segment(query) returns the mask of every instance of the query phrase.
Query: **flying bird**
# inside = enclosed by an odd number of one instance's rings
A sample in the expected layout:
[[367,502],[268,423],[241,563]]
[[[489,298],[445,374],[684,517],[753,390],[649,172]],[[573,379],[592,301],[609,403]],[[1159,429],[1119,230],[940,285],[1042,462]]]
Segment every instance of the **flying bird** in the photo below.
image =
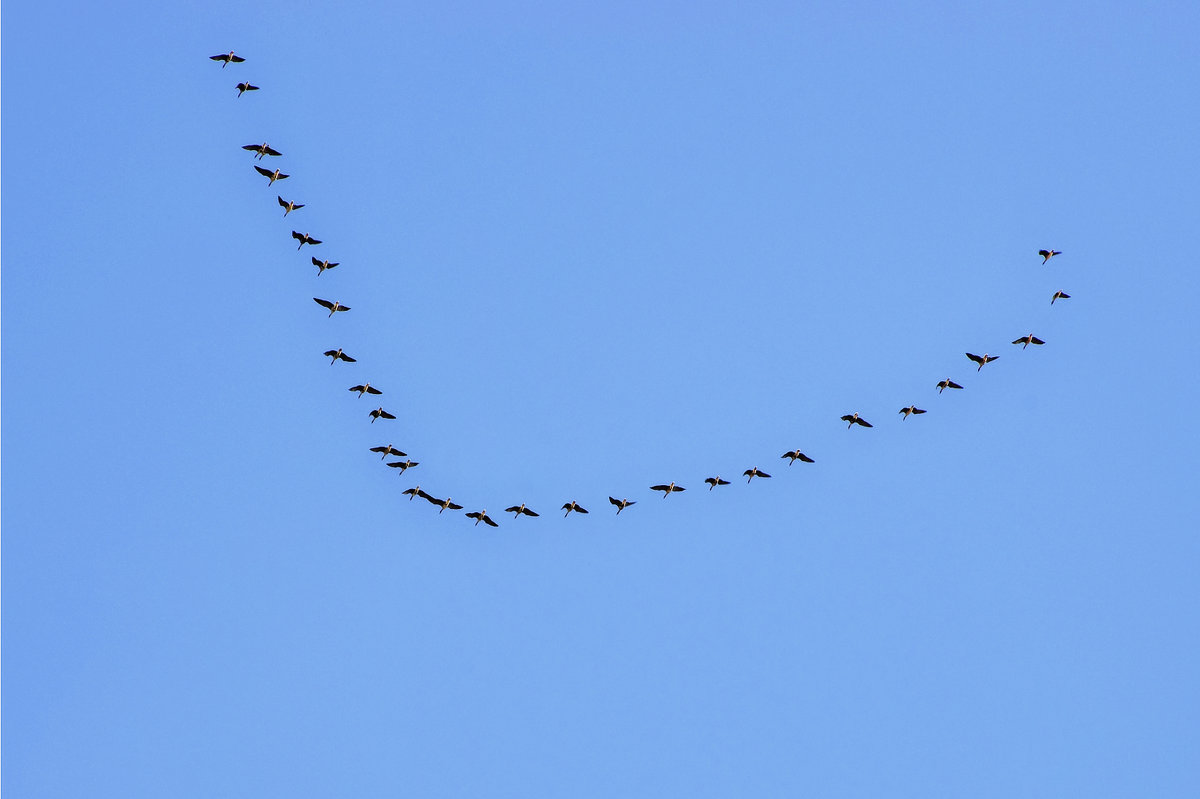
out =
[[864,419],[860,418],[858,413],[843,415],[840,419],[848,422],[848,430],[854,425],[857,424],[864,427],[869,428],[873,427],[873,425]]
[[718,476],[714,477],[705,478],[704,482],[709,485],[709,489],[710,491],[718,485],[729,485],[731,481],[724,480]]
[[285,217],[292,211],[305,207],[305,204],[298,204],[293,201],[285,201],[282,197],[277,195],[278,204],[285,209],[284,217]]
[[439,514],[447,509],[454,510],[460,510],[463,506],[453,503],[449,497],[444,500],[438,499],[422,492],[421,495],[431,503],[440,507]]
[[387,412],[380,407],[372,411],[368,414],[372,417],[372,425],[377,419],[382,418],[388,420],[393,420],[397,418],[396,416]]
[[899,413],[903,414],[904,421],[912,414],[922,414],[926,413],[926,410],[917,408],[914,404],[910,406],[900,409]]
[[318,304],[330,310],[329,317],[330,317],[336,312],[342,312],[350,310],[350,306],[343,306],[337,301],[332,302],[324,299],[314,297],[313,300]]
[[409,501],[419,496],[420,497],[432,501],[433,498],[421,489],[419,485],[406,490],[402,494],[409,496]]
[[477,526],[481,521],[492,527],[498,527],[498,524],[489,517],[486,513],[486,509],[476,512],[470,512],[466,514],[466,517],[475,519],[475,526]]
[[268,178],[270,185],[277,180],[287,179],[290,176],[287,174],[282,174],[279,169],[273,171],[269,171],[258,165],[254,165],[254,169],[260,174]]
[[784,453],[780,458],[789,458],[789,466],[793,464],[797,460],[806,463],[814,463],[815,461],[797,449],[797,450]]
[[686,490],[683,486],[677,486],[673,481],[669,484],[663,484],[652,486],[650,490],[657,491],[664,491],[664,498],[665,498],[674,492],[681,492]]
[[[409,468],[415,467],[419,465],[419,462],[415,462],[408,459],[404,461],[387,462],[386,466],[399,469],[401,475]],[[405,453],[395,453],[402,455]]]
[[1043,249],[1038,251],[1039,255],[1043,256],[1043,264],[1045,264],[1048,260],[1054,256],[1062,254],[1061,251],[1058,251],[1050,249]]
[[368,383],[361,384],[351,387],[348,390],[352,392],[358,392],[360,398],[365,393],[370,393],[376,395],[382,394],[382,391],[372,386]]
[[224,68],[230,63],[241,63],[245,61],[245,58],[235,55],[234,51],[231,51],[227,54],[223,54],[210,56],[211,60],[223,62],[222,68]]
[[1030,333],[1030,334],[1013,341],[1012,344],[1022,344],[1025,350],[1029,344],[1040,345],[1044,345],[1044,341]]
[[305,244],[314,245],[319,245],[323,241],[312,238],[307,232],[302,234],[292,230],[291,237],[299,241],[298,250]]
[[982,356],[977,355],[967,352],[966,355],[969,359],[979,364],[977,372],[981,370],[983,365],[984,365],[999,358],[999,356],[991,356],[986,353]]
[[330,350],[323,353],[325,357],[331,357],[331,366],[339,359],[349,363],[355,363],[357,360],[345,354],[341,348],[334,350]]
[[280,156],[283,154],[272,148],[265,142],[260,145],[254,144],[242,146],[242,149],[256,153],[256,159],[260,159],[264,156]]
[[580,507],[576,501],[572,501],[563,505],[562,508],[566,510],[564,517],[568,516],[570,512],[574,511],[578,513],[586,514],[589,512],[581,506]]
[[947,378],[937,384],[938,392],[940,395],[946,388],[957,389],[962,389],[962,386]]
[[1057,290],[1052,297],[1051,304],[1052,306],[1057,299],[1067,299],[1071,296],[1061,290]]
[[242,82],[235,85],[238,90],[238,98],[246,91],[255,91],[260,89],[260,87],[251,84],[247,82]]
[[636,502],[625,499],[618,500],[610,496],[609,499],[610,503],[617,507],[617,516],[624,509],[632,504],[636,504]]
[[539,514],[526,507],[524,503],[519,506],[513,506],[505,509],[505,512],[510,512],[514,513],[514,518],[519,518],[519,516],[523,514],[532,517],[537,517]]
[[389,443],[388,445],[382,445],[370,448],[370,452],[376,452],[381,453],[381,460],[384,459],[390,455],[400,457],[407,457],[407,453],[399,450]]
[[331,262],[327,259],[323,261],[319,261],[314,257],[312,257],[312,264],[318,267],[318,277],[327,269],[331,269],[339,266],[339,262],[329,263]]
[[747,484],[755,477],[768,478],[772,476],[756,468],[755,466],[743,472],[743,476],[748,476]]

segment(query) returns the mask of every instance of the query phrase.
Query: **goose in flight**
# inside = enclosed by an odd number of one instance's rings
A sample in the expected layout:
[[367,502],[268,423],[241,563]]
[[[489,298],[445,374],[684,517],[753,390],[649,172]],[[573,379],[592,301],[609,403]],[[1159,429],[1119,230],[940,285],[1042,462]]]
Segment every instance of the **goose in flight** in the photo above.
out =
[[251,84],[247,82],[242,82],[235,85],[238,90],[238,98],[246,91],[255,91],[260,89],[260,87]]
[[399,474],[401,475],[409,468],[415,467],[419,465],[419,462],[415,462],[408,459],[404,461],[387,462],[386,466],[399,469]]
[[983,365],[984,365],[999,358],[999,356],[991,356],[986,353],[982,356],[976,355],[968,352],[966,355],[969,359],[978,364],[977,372],[981,370]]
[[914,404],[910,406],[900,409],[899,413],[903,414],[903,419],[906,420],[910,414],[922,414],[926,413],[926,410],[917,408]]
[[1070,295],[1061,290],[1057,290],[1052,297],[1051,304],[1052,306],[1057,299],[1069,299]]
[[686,490],[683,486],[677,486],[673,481],[669,484],[663,484],[652,486],[650,490],[657,491],[664,491],[664,498],[665,498],[674,492],[681,492]]
[[343,306],[337,301],[332,302],[324,299],[313,297],[314,301],[321,306],[330,310],[329,317],[330,317],[336,312],[342,312],[350,310],[350,306]]
[[623,509],[637,502],[624,499],[618,500],[610,496],[609,499],[610,503],[617,507],[617,516]]
[[372,386],[368,383],[361,384],[351,387],[348,390],[352,392],[358,392],[360,398],[364,393],[368,393],[376,395],[381,395],[382,391]]
[[563,505],[561,509],[565,509],[564,518],[569,515],[570,512],[574,511],[578,513],[586,514],[589,512],[581,506],[576,501],[572,501]]
[[323,241],[312,238],[307,232],[302,234],[292,230],[291,237],[299,241],[298,250],[305,244],[314,245],[319,245]]
[[1054,256],[1062,254],[1061,251],[1058,251],[1050,249],[1043,249],[1038,251],[1039,255],[1043,256],[1043,265]]
[[730,481],[725,480],[718,476],[705,478],[704,482],[709,485],[709,489],[710,491],[718,485],[729,485]]
[[336,349],[338,350],[330,350],[323,353],[325,357],[331,357],[331,366],[339,359],[349,363],[355,363],[357,360],[345,354],[341,348]]
[[230,63],[241,63],[245,61],[245,58],[235,55],[234,51],[231,51],[227,54],[223,54],[210,56],[210,59],[216,61],[223,61],[222,69],[226,67]]
[[1030,334],[1013,341],[1012,344],[1022,344],[1025,350],[1029,344],[1040,345],[1044,345],[1044,341],[1030,333]]
[[327,259],[323,261],[319,261],[314,257],[311,258],[313,265],[318,267],[318,277],[327,269],[331,269],[339,266],[339,262],[332,263]]
[[486,513],[486,509],[476,512],[470,512],[466,514],[466,517],[475,519],[475,526],[477,526],[481,521],[492,527],[498,527],[498,524],[489,517]]
[[946,388],[957,389],[962,389],[962,386],[947,378],[937,384],[938,392],[940,395]]
[[285,201],[281,196],[277,195],[278,204],[285,209],[284,217],[285,217],[292,211],[305,207],[305,204],[298,204],[293,201]]
[[519,516],[523,514],[532,517],[537,517],[539,514],[526,507],[525,503],[520,504],[522,505],[509,507],[504,511],[514,513],[514,518],[519,518]]
[[381,460],[389,456],[389,455],[399,457],[407,457],[407,453],[399,450],[389,443],[388,445],[382,445],[370,448],[370,452],[376,452],[381,453]]
[[418,496],[431,501],[433,498],[421,489],[419,485],[403,491],[402,495],[408,495],[410,501]]
[[454,510],[460,510],[463,506],[453,503],[449,497],[444,500],[438,499],[422,492],[421,492],[424,498],[428,500],[432,504],[436,505],[440,507],[439,514],[447,509]]
[[874,426],[864,419],[860,418],[858,412],[854,413],[841,416],[841,421],[848,421],[848,429],[857,424],[863,427],[870,428]]
[[743,476],[748,476],[747,484],[755,477],[768,478],[772,476],[756,468],[755,466],[743,472]]
[[260,159],[265,156],[281,156],[282,153],[272,148],[265,142],[260,145],[258,144],[244,145],[242,149],[256,153],[255,159]]
[[812,463],[816,462],[798,449],[796,450],[784,453],[781,458],[789,458],[789,466],[793,464],[797,460],[806,463]]
[[388,420],[393,420],[397,418],[396,416],[384,410],[380,407],[372,411],[368,414],[372,417],[372,425],[377,419],[382,418]]
[[290,175],[281,173],[279,169],[273,171],[269,171],[258,165],[254,165],[254,169],[260,174],[268,178],[270,185],[277,180],[287,179]]

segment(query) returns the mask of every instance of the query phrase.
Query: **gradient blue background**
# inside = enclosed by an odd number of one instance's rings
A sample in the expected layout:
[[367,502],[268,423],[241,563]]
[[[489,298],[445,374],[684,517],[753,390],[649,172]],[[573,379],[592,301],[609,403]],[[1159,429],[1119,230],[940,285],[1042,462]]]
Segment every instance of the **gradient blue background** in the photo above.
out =
[[[3,787],[6,797],[402,796],[1195,796],[1200,782],[1197,300],[1198,9],[1194,3],[487,4],[5,3],[3,9]],[[494,531],[400,495],[413,484],[498,517]],[[293,177],[269,189],[240,145],[266,140],[285,154],[269,162]],[[366,449],[391,440],[422,464],[400,480]],[[343,264],[318,278],[291,229],[325,240],[310,253]],[[345,391],[365,379],[386,391],[374,405]],[[327,320],[312,295],[349,303],[352,312]],[[499,511],[524,500],[544,516],[514,521]],[[646,488],[672,479],[690,490],[664,501]],[[249,60],[223,70],[207,56],[234,48]],[[341,346],[360,361],[331,367],[319,352]],[[778,454],[798,446],[818,461],[788,468]],[[847,431],[839,415],[858,410],[876,427]],[[1023,352],[1007,342],[1031,331],[1049,343]],[[747,486],[736,476],[754,464],[776,476]],[[564,520],[554,510],[572,498],[593,512]],[[964,350],[1002,355],[978,374]],[[381,403],[401,418],[370,425],[366,412]],[[736,482],[709,494],[700,481],[717,472]],[[949,375],[967,388],[938,397],[933,384]],[[282,220],[276,193],[308,206]],[[896,410],[913,402],[930,413],[902,422]],[[614,518],[608,494],[639,501]],[[263,89],[236,99],[240,79]],[[1065,252],[1043,267],[1039,247]]]

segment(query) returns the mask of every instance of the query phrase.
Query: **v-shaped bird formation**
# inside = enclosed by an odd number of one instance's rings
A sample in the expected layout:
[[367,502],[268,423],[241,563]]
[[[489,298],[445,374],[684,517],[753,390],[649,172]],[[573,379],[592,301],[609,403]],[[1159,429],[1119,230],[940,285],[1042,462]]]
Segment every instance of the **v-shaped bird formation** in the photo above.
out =
[[[407,453],[390,443],[371,447],[369,452],[381,454],[380,460],[401,475],[420,464],[410,459]],[[430,494],[417,485],[401,492],[411,500],[420,497],[438,508],[438,513],[462,510],[463,506],[452,502],[450,498],[440,499]],[[282,157],[282,152],[264,143],[242,145],[241,149],[252,152],[256,161],[268,157]],[[856,426],[866,429],[875,427],[856,410],[839,417],[850,429]],[[352,309],[338,301],[313,297],[313,301],[329,312],[328,317]],[[804,464],[813,464],[817,461],[797,448],[783,453],[780,457],[792,465],[799,461]],[[663,499],[686,490],[685,486],[670,482],[649,486],[649,490],[662,493]],[[268,186],[290,177],[277,169],[269,170],[254,163],[253,169],[268,180]],[[541,515],[522,502],[506,508],[504,512],[514,514],[514,519],[524,516],[536,519]],[[358,362],[339,347],[323,352],[332,365],[340,360],[349,365]],[[500,525],[483,509],[464,514],[478,526],[480,522],[494,528]],[[222,70],[231,64],[243,64],[246,59],[231,52],[210,56],[211,60],[221,62]],[[966,352],[965,356],[977,365],[977,372],[1000,357],[986,353],[982,355]],[[573,513],[585,515],[589,512],[573,498],[561,506],[564,519]],[[382,395],[382,391],[366,381],[348,388],[360,397],[365,394]],[[299,242],[297,251],[307,244],[314,246],[324,243],[308,234],[292,230],[291,237]],[[284,209],[284,217],[307,206],[277,195],[277,204]],[[616,509],[616,515],[637,504],[637,500],[609,496],[608,500]],[[1031,332],[1012,341],[1013,345],[1021,344],[1023,351],[1031,344],[1044,346],[1045,342]],[[371,425],[379,420],[395,420],[397,416],[380,407],[369,412]],[[743,472],[747,484],[757,478],[768,479],[772,476],[753,465]],[[947,389],[963,390],[962,385],[947,377],[934,385],[939,396]],[[324,271],[338,267],[339,263],[312,257],[310,262],[318,268],[318,278]],[[899,410],[902,422],[912,415],[926,414],[927,410],[910,404]],[[709,491],[732,483],[717,475],[703,479]],[[259,86],[243,81],[236,84],[239,99],[244,93],[261,91]],[[1044,265],[1062,252],[1051,249],[1038,249]],[[1052,294],[1050,305],[1071,297],[1061,289]],[[406,460],[387,461],[388,457],[401,458]]]

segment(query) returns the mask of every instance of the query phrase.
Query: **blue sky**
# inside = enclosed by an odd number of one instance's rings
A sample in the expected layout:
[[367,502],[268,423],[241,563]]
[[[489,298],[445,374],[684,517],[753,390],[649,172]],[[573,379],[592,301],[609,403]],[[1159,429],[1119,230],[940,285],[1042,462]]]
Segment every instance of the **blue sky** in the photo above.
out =
[[[289,4],[119,5],[8,2],[3,27],[3,788],[10,796],[1063,796],[1194,796],[1198,724],[1196,332],[1197,9],[1190,3],[794,4]],[[415,484],[499,520],[494,531],[400,494]],[[292,176],[269,188],[240,146],[265,140],[284,154],[263,162]],[[391,441],[421,464],[400,478],[367,449]],[[223,70],[207,57],[233,48],[248,60]],[[345,390],[367,380],[385,391],[374,403]],[[515,521],[501,509],[524,501],[543,516]],[[848,431],[837,417],[856,410],[876,426]],[[340,346],[359,361],[331,366],[319,353]],[[647,487],[673,480],[689,490],[664,500]],[[574,498],[592,513],[564,520],[556,509]],[[788,467],[779,454],[797,447],[817,461]],[[313,295],[353,307],[328,320]],[[1008,342],[1031,331],[1048,344],[1023,351]],[[748,485],[738,475],[755,464],[775,477]],[[381,404],[400,418],[370,425],[366,412]],[[964,351],[1001,355],[979,373]],[[709,494],[701,480],[716,473],[735,482]],[[284,220],[275,195],[307,204]],[[902,422],[896,410],[912,402],[930,412]],[[933,385],[949,376],[966,388],[939,396]],[[292,229],[323,240],[297,253]],[[318,278],[310,254],[342,264]],[[617,518],[607,496],[637,500]],[[239,80],[263,87],[238,99]]]

